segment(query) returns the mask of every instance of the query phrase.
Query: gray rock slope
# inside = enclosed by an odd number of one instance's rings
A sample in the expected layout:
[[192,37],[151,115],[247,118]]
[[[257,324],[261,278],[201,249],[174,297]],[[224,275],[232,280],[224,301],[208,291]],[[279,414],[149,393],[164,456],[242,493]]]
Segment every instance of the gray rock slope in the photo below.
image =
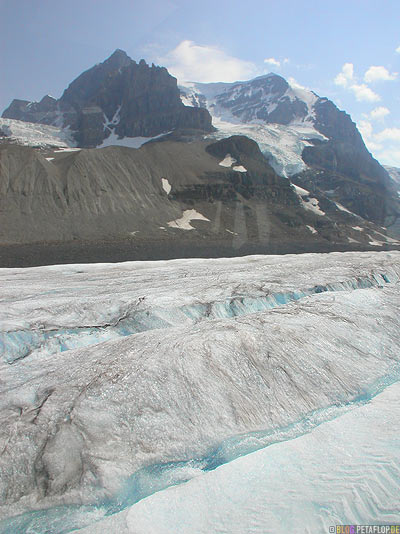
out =
[[[12,251],[4,245],[63,243],[78,244],[85,250],[83,242],[98,243],[124,242],[129,254],[120,259],[157,258],[163,257],[167,248],[172,247],[172,257],[182,255],[218,255],[224,252],[232,255],[252,252],[296,252],[308,250],[356,249],[390,245],[380,229],[351,214],[339,210],[334,203],[318,204],[318,200],[297,193],[288,180],[277,175],[261,153],[256,143],[246,137],[236,136],[216,142],[205,140],[185,142],[175,133],[161,142],[151,142],[138,149],[119,147],[61,153],[54,151],[50,157],[30,147],[3,144],[0,148],[0,239],[3,265],[11,265],[6,258]],[[135,252],[135,246],[154,250],[150,256]],[[106,261],[100,252],[92,261]],[[81,260],[59,257],[57,262]]]

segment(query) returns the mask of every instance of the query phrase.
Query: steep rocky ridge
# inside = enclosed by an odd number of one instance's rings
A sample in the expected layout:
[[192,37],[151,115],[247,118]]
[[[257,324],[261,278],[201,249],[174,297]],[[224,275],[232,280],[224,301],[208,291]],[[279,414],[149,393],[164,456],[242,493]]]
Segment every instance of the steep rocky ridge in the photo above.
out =
[[[326,99],[319,99],[314,106],[316,119],[315,124],[316,129],[328,137],[328,142],[319,142],[310,147],[304,149],[302,156],[307,165],[319,172],[313,174],[311,180],[315,187],[342,203],[345,207],[366,219],[385,226],[393,224],[400,213],[399,205],[394,195],[394,188],[387,172],[371,155],[366,148],[361,136],[349,115],[340,110],[330,101]],[[302,184],[309,186],[310,174],[305,173]]]
[[164,67],[148,66],[143,59],[138,64],[127,56],[125,52],[117,49],[108,59],[83,73],[71,83],[58,100],[46,95],[39,103],[20,100],[14,100],[1,117],[58,126],[69,127],[74,133],[79,147],[93,147],[98,145],[113,132],[119,137],[154,136],[178,128],[200,129],[206,131],[212,130],[210,114],[204,109],[185,107],[181,101],[176,79],[170,75]]
[[[392,188],[394,191],[394,195],[397,200],[400,201],[400,169],[395,167],[389,166],[384,166],[390,177],[392,181]],[[400,238],[400,217],[398,217],[393,224],[389,227],[388,231],[388,235],[389,235],[395,238]]]

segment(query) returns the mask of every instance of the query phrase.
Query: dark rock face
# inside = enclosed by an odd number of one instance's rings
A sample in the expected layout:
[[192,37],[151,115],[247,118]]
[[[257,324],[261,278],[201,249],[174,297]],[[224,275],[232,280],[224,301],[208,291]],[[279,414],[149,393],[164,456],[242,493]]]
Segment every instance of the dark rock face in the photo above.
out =
[[243,198],[248,199],[252,198],[263,199],[269,202],[275,202],[280,205],[287,207],[292,206],[295,212],[300,201],[290,185],[289,181],[281,178],[273,169],[269,164],[261,152],[256,142],[244,136],[232,136],[211,144],[206,147],[207,152],[222,161],[228,153],[235,160],[237,165],[245,168],[247,172],[237,172],[234,169],[228,173],[229,180],[236,192],[243,196]]
[[315,114],[315,128],[327,137],[330,141],[317,143],[304,149],[302,155],[304,162],[318,173],[304,173],[309,178],[303,179],[304,187],[316,188],[321,191],[333,191],[334,197],[348,209],[366,219],[381,225],[391,224],[399,214],[399,208],[388,173],[372,156],[368,151],[356,126],[352,121],[349,115],[339,109],[330,101],[326,99],[319,99],[314,106]]
[[276,123],[286,125],[295,119],[303,120],[308,114],[308,109],[306,104],[296,97],[288,94],[290,87],[286,80],[280,76],[273,74],[262,76],[250,81],[233,84],[225,91],[216,98],[217,104],[224,108],[229,110],[233,115],[239,118],[244,122],[256,119],[262,120],[268,123]]
[[12,101],[11,105],[3,112],[2,117],[36,123],[40,123],[50,125],[56,124],[59,116],[57,102],[57,100],[47,94],[40,102],[32,102],[25,100],[20,100],[16,99]]
[[16,100],[3,112],[3,117],[38,123],[68,126],[74,131],[79,147],[93,147],[98,145],[113,132],[120,137],[153,136],[178,128],[185,128],[212,131],[211,118],[207,110],[196,108],[185,107],[181,101],[176,79],[163,67],[149,66],[142,59],[138,64],[132,60],[122,50],[116,50],[108,59],[85,72],[72,82],[58,101],[47,95],[38,103]]

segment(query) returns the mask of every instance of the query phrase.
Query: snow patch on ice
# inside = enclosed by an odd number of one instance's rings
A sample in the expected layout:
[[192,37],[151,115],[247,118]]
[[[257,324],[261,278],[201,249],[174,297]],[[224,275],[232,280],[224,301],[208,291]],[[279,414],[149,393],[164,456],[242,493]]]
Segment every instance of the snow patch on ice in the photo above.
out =
[[189,210],[184,210],[182,218],[166,223],[172,228],[176,228],[184,230],[189,230],[196,229],[189,223],[193,220],[200,220],[209,221],[209,219],[204,216],[200,213],[194,209]]
[[248,534],[270,534],[280,532],[327,532],[332,524],[398,524],[400,509],[398,498],[399,480],[398,466],[400,459],[397,436],[400,431],[398,414],[400,409],[400,383],[392,385],[365,405],[361,405],[333,420],[324,423],[297,439],[278,443],[235,460],[188,482],[154,494],[112,519],[112,523],[101,522],[84,530],[85,534],[92,534],[119,529],[123,524],[127,534],[169,534],[174,531],[183,534],[214,534],[221,532]]

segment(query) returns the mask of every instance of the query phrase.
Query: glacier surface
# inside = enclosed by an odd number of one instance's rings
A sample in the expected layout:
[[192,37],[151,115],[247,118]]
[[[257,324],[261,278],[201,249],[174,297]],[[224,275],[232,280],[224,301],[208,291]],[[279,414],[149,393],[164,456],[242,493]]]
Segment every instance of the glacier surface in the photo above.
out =
[[124,511],[78,531],[83,534],[99,534],[105,532],[117,532],[121,534],[169,534],[174,531],[183,534],[274,534],[280,532],[306,533],[329,532],[329,528],[338,525],[373,524],[398,524],[400,515],[398,495],[400,479],[400,420],[398,416],[400,408],[400,385],[398,383],[389,387],[370,402],[319,426],[309,433],[292,440],[276,444],[233,461],[184,484],[156,493]]
[[[139,262],[116,264],[72,265],[0,270],[0,452],[0,533],[67,532],[86,527],[94,532],[277,532],[276,524],[293,526],[298,513],[308,528],[320,521],[379,517],[400,519],[394,502],[384,503],[380,487],[398,488],[398,456],[392,444],[399,414],[400,341],[398,308],[400,300],[400,252],[365,252]],[[323,487],[331,468],[339,494],[357,484],[357,503],[335,497],[328,515],[326,502],[331,490]],[[349,462],[350,479],[339,467],[339,451]],[[362,469],[371,459],[370,483],[362,479]],[[386,434],[373,422],[380,418],[393,428]],[[233,501],[236,512],[223,513],[227,503],[218,493]],[[243,474],[247,470],[248,483],[237,484],[235,496],[229,493]],[[390,398],[391,414],[384,410],[380,398]],[[257,497],[251,505],[251,494],[265,495],[264,504]],[[320,473],[319,483],[311,483],[314,471]],[[199,515],[189,508],[197,499]],[[303,492],[299,472],[308,482]],[[228,522],[236,516],[237,530]],[[165,517],[165,529],[161,531],[160,518]],[[287,510],[293,505],[292,520]]]
[[36,123],[30,123],[12,119],[0,118],[0,130],[6,134],[6,138],[21,145],[32,146],[44,148],[48,147],[61,148],[67,148],[76,147],[76,142],[73,138],[72,132],[68,128],[64,128]]

